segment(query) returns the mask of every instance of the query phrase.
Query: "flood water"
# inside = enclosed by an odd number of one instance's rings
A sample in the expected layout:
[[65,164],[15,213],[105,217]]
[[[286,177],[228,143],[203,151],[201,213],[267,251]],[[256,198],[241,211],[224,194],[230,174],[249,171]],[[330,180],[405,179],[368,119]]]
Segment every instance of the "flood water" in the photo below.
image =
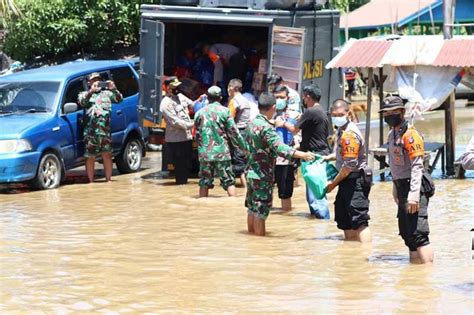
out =
[[[364,247],[357,243],[342,241],[342,235],[335,225],[332,205],[330,221],[310,220],[302,186],[295,189],[294,210],[287,215],[273,210],[267,222],[268,238],[252,237],[246,233],[246,213],[242,188],[238,189],[238,198],[226,198],[223,190],[216,187],[208,199],[197,199],[197,178],[187,186],[175,187],[172,180],[157,178],[160,154],[155,152],[146,157],[145,169],[141,173],[114,177],[114,183],[81,184],[85,179],[83,170],[70,172],[68,183],[56,190],[31,192],[20,187],[5,187],[0,189],[0,313],[28,313],[35,311],[46,313],[150,313],[164,311],[174,313],[178,311],[211,313],[234,312],[381,313],[471,313],[474,308],[474,271],[472,259],[470,230],[473,226],[474,174],[469,172],[466,180],[436,180],[437,192],[429,207],[431,238],[435,253],[435,263],[431,266],[409,265],[405,246],[397,234],[396,207],[391,196],[391,182],[376,183],[371,194],[370,226],[373,234],[372,246]],[[472,131],[472,120],[459,122],[459,138]],[[436,137],[443,126],[436,126],[424,134],[428,137]],[[329,196],[332,203],[335,194]]]

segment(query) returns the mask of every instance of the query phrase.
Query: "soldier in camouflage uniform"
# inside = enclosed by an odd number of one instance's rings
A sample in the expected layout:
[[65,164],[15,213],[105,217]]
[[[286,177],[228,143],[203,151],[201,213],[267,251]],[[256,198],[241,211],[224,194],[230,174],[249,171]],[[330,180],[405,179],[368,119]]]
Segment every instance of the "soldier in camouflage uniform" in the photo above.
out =
[[275,126],[270,121],[276,110],[276,99],[270,93],[263,93],[259,98],[259,107],[260,113],[249,125],[247,129],[246,137],[249,147],[249,170],[247,175],[248,187],[245,205],[248,209],[248,232],[256,235],[265,236],[265,221],[269,214],[269,211],[272,205],[272,198],[274,178],[274,168],[277,155],[287,159],[295,158],[309,160],[313,160],[315,156],[313,153],[297,151],[287,145],[284,144],[273,127],[282,127],[284,123],[280,120],[275,121]]
[[239,147],[243,152],[247,152],[247,147],[228,109],[219,103],[222,98],[221,90],[218,86],[213,86],[208,89],[208,96],[209,104],[197,113],[195,119],[195,124],[197,131],[198,150],[200,166],[200,170],[199,174],[200,180],[199,184],[200,188],[200,197],[207,197],[209,188],[213,187],[214,176],[217,175],[220,179],[222,187],[227,191],[229,196],[235,196],[235,177],[232,170],[230,150],[229,149],[229,140],[235,147]]
[[106,180],[111,182],[112,170],[112,148],[111,125],[111,115],[112,103],[118,103],[123,99],[122,95],[117,89],[115,85],[112,81],[107,81],[107,89],[100,89],[99,84],[102,79],[99,73],[92,73],[87,80],[91,90],[80,93],[78,97],[78,102],[86,111],[83,137],[84,137],[86,164],[86,170],[89,182],[93,182],[94,174],[95,156],[102,155]]

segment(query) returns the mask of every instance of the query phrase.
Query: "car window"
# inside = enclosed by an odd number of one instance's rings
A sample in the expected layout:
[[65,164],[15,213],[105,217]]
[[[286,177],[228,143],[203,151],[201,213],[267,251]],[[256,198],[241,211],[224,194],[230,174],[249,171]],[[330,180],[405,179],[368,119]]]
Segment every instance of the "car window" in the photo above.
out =
[[31,82],[25,81],[23,82],[4,82],[0,83],[0,112],[12,112],[29,110],[44,111],[52,112],[53,111],[57,103],[58,94],[60,82]]
[[122,67],[120,68],[113,69],[109,72],[111,72],[112,79],[117,87],[118,90],[122,93],[123,97],[128,97],[134,95],[138,93],[138,83],[130,67]]
[[81,92],[85,91],[84,81],[81,79],[77,80],[75,80],[69,83],[67,88],[66,91],[65,96],[63,100],[63,105],[72,102],[78,104],[78,96]]

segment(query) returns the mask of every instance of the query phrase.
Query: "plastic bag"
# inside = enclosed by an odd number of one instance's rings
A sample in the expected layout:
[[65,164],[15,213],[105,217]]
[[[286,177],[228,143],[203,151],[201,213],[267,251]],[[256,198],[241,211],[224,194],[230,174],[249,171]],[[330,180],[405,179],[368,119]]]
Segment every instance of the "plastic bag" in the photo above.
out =
[[301,162],[301,168],[303,177],[308,187],[314,195],[316,199],[323,199],[326,194],[326,188],[328,181],[326,168],[328,163],[322,161],[321,156],[316,156],[316,159],[310,162],[304,161]]

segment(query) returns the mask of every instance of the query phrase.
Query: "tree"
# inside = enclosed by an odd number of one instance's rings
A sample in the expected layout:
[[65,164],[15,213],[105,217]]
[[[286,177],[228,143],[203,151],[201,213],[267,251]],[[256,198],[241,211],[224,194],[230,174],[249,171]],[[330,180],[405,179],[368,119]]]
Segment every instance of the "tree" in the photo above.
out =
[[17,16],[20,14],[20,10],[19,10],[15,0],[0,0],[0,15],[3,19],[8,18],[12,16]]
[[135,0],[94,0],[90,1],[78,0],[20,0],[19,5],[22,15],[11,20],[5,40],[4,50],[13,58],[23,62],[27,62],[38,56],[53,57],[71,53],[84,52],[95,52],[106,49],[111,50],[117,45],[129,45],[136,44],[138,40],[140,18],[139,6],[142,3],[151,1]]
[[369,0],[330,0],[331,4],[336,8],[343,12],[346,12],[347,8],[348,5],[349,7],[349,12],[350,12],[364,5],[369,2],[371,1]]

